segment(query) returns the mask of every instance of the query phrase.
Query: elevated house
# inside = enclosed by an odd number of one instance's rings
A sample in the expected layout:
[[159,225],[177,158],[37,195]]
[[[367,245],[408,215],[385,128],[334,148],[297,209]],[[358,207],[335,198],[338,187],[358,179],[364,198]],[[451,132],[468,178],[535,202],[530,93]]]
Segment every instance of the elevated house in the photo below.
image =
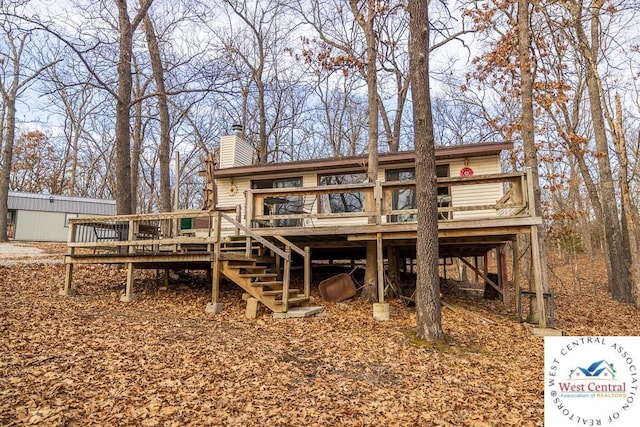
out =
[[[394,277],[414,261],[417,225],[414,171],[415,153],[405,152],[379,155],[379,178],[374,182],[366,182],[367,157],[352,157],[254,165],[252,148],[237,133],[221,138],[219,163],[215,169],[211,156],[206,167],[205,210],[72,220],[64,294],[72,294],[72,274],[74,266],[87,263],[125,263],[130,273],[123,301],[133,299],[133,272],[134,268],[203,269],[212,272],[212,299],[207,310],[218,311],[219,275],[225,275],[274,312],[287,312],[290,306],[303,303],[309,299],[312,260],[364,259],[367,242],[375,242],[377,249],[378,303],[384,303],[385,276]],[[460,257],[506,299],[506,273],[504,246],[521,233],[537,238],[535,227],[542,222],[533,210],[532,189],[525,173],[502,173],[500,153],[512,148],[510,143],[491,143],[438,148],[436,152],[438,182],[439,242],[440,257]],[[497,251],[498,267],[497,281],[465,259],[485,256],[491,251]],[[290,289],[291,262],[300,262],[305,272],[303,289]],[[109,230],[109,238],[97,239],[95,230]],[[543,301],[541,286],[534,292]]]

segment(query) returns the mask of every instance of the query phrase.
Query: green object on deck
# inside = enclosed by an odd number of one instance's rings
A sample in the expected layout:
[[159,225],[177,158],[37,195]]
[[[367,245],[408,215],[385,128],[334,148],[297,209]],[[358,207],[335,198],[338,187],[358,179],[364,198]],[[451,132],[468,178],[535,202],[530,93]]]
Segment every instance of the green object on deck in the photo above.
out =
[[193,222],[193,218],[181,218],[180,223],[180,229],[185,230],[193,229],[192,228]]

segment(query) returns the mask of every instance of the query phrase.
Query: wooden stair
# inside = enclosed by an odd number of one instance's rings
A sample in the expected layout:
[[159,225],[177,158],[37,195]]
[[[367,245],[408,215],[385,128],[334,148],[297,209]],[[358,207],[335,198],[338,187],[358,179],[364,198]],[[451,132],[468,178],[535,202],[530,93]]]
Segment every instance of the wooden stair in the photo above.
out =
[[283,300],[284,288],[283,280],[278,280],[278,275],[268,271],[269,267],[260,262],[264,257],[263,246],[254,241],[250,251],[252,256],[247,256],[246,239],[235,238],[225,242],[221,245],[220,262],[220,272],[266,306],[272,311],[280,313],[286,312],[290,306],[308,301],[310,299],[304,296],[299,289],[288,289],[287,307]]

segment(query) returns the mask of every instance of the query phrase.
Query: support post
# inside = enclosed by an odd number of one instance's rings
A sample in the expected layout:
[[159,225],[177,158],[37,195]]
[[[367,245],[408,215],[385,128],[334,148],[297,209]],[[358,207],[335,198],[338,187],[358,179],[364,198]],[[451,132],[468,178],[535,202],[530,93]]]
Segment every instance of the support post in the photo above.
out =
[[541,271],[539,247],[539,239],[537,226],[531,226],[531,265],[535,291],[536,295],[536,302],[538,313],[538,324],[540,328],[546,328],[546,316],[544,298],[544,291],[541,276]]
[[383,244],[382,233],[377,233],[376,237],[377,255],[377,261],[378,303],[373,303],[373,319],[379,321],[388,321],[390,317],[389,304],[384,302],[384,288],[385,284],[384,277],[384,263]]
[[304,249],[305,253],[304,262],[304,295],[306,298],[310,298],[310,294],[311,272],[312,274],[311,267],[311,258],[310,247],[306,246]]
[[479,268],[479,264],[478,257],[476,256],[474,256],[475,275],[475,282],[476,284],[479,280],[479,273],[478,275]]
[[[219,213],[215,218],[214,227],[214,231],[215,241],[212,256],[211,274],[212,294],[211,302],[206,305],[205,312],[215,314],[222,312],[223,307],[219,300],[220,263],[221,237],[221,217]],[[212,221],[213,217],[211,217]]]
[[285,249],[286,257],[284,261],[283,284],[283,288],[282,303],[284,312],[288,312],[289,305],[288,300],[289,294],[291,259],[291,248],[287,245]]
[[69,263],[65,267],[65,281],[64,288],[59,291],[59,295],[70,296],[76,296],[76,291],[72,288],[73,264]]
[[498,272],[501,283],[500,283],[503,290],[503,301],[505,308],[509,308],[510,303],[509,298],[508,288],[507,273],[507,268],[506,258],[505,245],[501,245],[497,248],[498,252],[497,260],[498,266]]
[[[236,218],[235,218],[238,223],[241,223],[242,215],[242,208],[240,204],[239,204],[237,205],[236,206]],[[237,225],[235,228],[235,235],[238,236],[240,235],[240,229]]]
[[127,275],[127,279],[126,283],[125,294],[121,296],[120,301],[123,302],[133,302],[136,298],[133,292],[134,280],[134,267],[132,262],[126,263]]
[[513,276],[512,280],[514,287],[515,291],[516,305],[516,309],[519,322],[520,320],[521,294],[520,291],[520,282],[519,278],[520,274],[520,266],[518,248],[518,244],[517,240],[512,242],[512,251],[513,261],[512,259],[513,267]]
[[[59,295],[70,296],[75,296],[76,294],[75,290],[72,289],[73,269],[73,265],[71,261],[74,254],[74,248],[69,246],[67,253],[65,257],[66,266],[65,267],[65,283],[63,289],[59,290]],[[68,243],[72,243],[76,241],[75,235],[76,233],[76,225],[71,221],[69,225],[68,239]]]
[[163,286],[166,290],[167,289],[169,288],[170,280],[170,269],[166,268],[164,269],[163,282]]
[[488,261],[489,261],[488,256],[488,252],[485,252],[483,258],[483,269],[484,277],[488,277],[489,270]]
[[400,278],[400,274],[398,258],[398,252],[397,248],[393,247],[387,247],[388,268],[387,272],[389,281],[396,287],[397,286],[399,291]]
[[383,193],[381,183],[379,180],[375,180],[374,194],[376,214],[376,224],[379,225],[382,223],[382,201]]
[[385,284],[384,279],[384,263],[382,233],[377,233],[376,239],[377,247],[377,273],[378,295],[378,303],[384,303],[384,288]]
[[252,228],[252,222],[254,214],[253,192],[250,190],[245,191],[245,226],[250,229]]

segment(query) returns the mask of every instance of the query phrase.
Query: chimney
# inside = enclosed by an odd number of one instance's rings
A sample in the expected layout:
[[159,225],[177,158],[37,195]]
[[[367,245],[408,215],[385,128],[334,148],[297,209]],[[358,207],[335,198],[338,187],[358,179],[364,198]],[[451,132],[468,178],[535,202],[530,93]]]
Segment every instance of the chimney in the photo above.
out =
[[243,139],[243,126],[239,124],[233,124],[232,128],[233,132],[233,135],[222,136],[220,143],[219,158],[220,156],[219,169],[235,167],[252,165],[253,155],[253,148]]

